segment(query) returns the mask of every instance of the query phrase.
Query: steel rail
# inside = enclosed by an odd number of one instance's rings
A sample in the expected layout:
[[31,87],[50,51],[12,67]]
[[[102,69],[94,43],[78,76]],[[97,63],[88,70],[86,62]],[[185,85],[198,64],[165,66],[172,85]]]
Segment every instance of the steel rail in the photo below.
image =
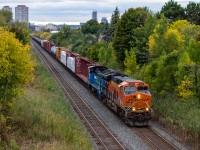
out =
[[[99,135],[99,134],[94,127],[94,125],[92,125],[85,115],[83,111],[82,113],[82,109],[78,108],[81,106],[79,106],[74,102],[73,98],[67,90],[62,81],[58,77],[57,75],[61,75],[60,76],[64,82],[68,84],[70,87],[76,94],[82,102],[96,118],[98,121],[99,123],[96,124],[100,125],[98,124],[100,123],[103,127],[110,135],[113,139],[118,145],[119,146],[113,145],[114,150],[115,149],[120,149],[124,150],[126,149],[119,141],[111,132],[99,118],[94,112],[88,105],[88,104],[84,102],[84,101],[79,95],[69,82],[67,81],[63,75],[56,66],[52,63],[46,58],[45,57],[40,50],[42,49],[43,50],[41,47],[32,42],[38,50],[40,56],[44,62],[47,66],[48,68],[52,73],[61,86],[65,93],[66,93],[65,97],[71,98],[70,99],[73,104],[80,114],[84,119],[84,122],[85,120],[87,124],[92,130],[92,131],[98,139],[102,144],[104,148],[105,149],[109,150],[110,148],[107,142],[109,141],[106,141],[105,143],[105,136],[101,137],[103,135]],[[99,132],[102,132],[102,128],[101,131]],[[55,73],[56,72],[58,73]]]

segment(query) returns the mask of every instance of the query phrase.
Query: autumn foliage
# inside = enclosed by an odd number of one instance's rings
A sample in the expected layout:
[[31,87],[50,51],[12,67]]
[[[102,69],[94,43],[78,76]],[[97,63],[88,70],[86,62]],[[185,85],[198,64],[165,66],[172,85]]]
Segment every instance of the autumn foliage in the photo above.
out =
[[4,30],[3,28],[0,28],[0,130],[1,140],[5,141],[8,145],[9,140],[7,134],[7,132],[9,128],[8,121],[9,116],[8,118],[9,111],[12,106],[12,100],[21,94],[22,92],[23,87],[25,86],[32,81],[34,77],[33,74],[34,64],[31,60],[29,52],[30,48],[28,45],[24,45],[20,43],[18,39],[16,39],[14,34]]

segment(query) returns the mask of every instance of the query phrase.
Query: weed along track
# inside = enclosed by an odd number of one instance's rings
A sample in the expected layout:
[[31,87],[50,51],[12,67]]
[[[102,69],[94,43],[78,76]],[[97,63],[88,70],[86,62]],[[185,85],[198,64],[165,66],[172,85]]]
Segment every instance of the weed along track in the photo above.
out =
[[37,50],[41,58],[54,76],[61,86],[64,93],[66,97],[70,102],[72,106],[79,116],[84,123],[97,145],[99,149],[114,150],[121,150],[126,149],[117,138],[106,126],[95,114],[93,111],[84,101],[77,93],[73,88],[66,80],[62,74],[56,67],[53,63],[48,60],[45,55],[41,52],[42,48],[32,41],[35,50]]
[[152,129],[147,127],[148,128],[141,128],[137,127],[139,128],[134,128],[133,132],[137,131],[136,132],[140,137],[144,139],[144,140],[152,149],[165,150],[178,150],[178,148],[176,147],[161,136]]

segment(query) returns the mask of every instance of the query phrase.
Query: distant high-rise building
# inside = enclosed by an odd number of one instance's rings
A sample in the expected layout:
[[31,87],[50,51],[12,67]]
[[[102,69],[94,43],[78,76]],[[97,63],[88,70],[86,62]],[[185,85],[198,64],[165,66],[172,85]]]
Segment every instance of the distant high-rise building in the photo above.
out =
[[106,24],[107,22],[108,24],[108,21],[106,17],[102,17],[101,22],[102,23]]
[[93,11],[92,14],[92,20],[94,20],[98,21],[97,18],[97,11]]
[[22,22],[24,22],[28,23],[29,22],[28,17],[28,7],[25,6],[27,5],[17,5],[19,6],[15,7],[15,21]]
[[2,10],[7,10],[12,12],[12,8],[8,6],[3,6]]

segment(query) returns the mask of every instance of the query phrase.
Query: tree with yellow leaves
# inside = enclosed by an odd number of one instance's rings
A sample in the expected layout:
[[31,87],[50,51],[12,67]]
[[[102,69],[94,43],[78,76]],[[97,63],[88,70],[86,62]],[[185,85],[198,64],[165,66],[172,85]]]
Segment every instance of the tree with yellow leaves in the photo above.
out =
[[50,40],[48,39],[50,39],[52,34],[49,32],[43,32],[38,36],[42,39]]
[[30,48],[28,45],[24,45],[21,43],[16,39],[14,34],[9,32],[2,28],[0,28],[0,141],[3,141],[7,144],[9,144],[9,139],[7,135],[8,127],[8,121],[7,121],[10,108],[12,106],[12,102],[13,98],[15,98],[21,94],[22,92],[23,87],[33,80],[34,76],[33,77],[34,63],[35,62],[31,61],[30,53],[29,52]]
[[136,61],[136,57],[135,53],[133,49],[131,49],[129,53],[126,49],[125,54],[125,61],[124,59],[125,73],[128,75],[133,75],[136,71],[137,64]]

